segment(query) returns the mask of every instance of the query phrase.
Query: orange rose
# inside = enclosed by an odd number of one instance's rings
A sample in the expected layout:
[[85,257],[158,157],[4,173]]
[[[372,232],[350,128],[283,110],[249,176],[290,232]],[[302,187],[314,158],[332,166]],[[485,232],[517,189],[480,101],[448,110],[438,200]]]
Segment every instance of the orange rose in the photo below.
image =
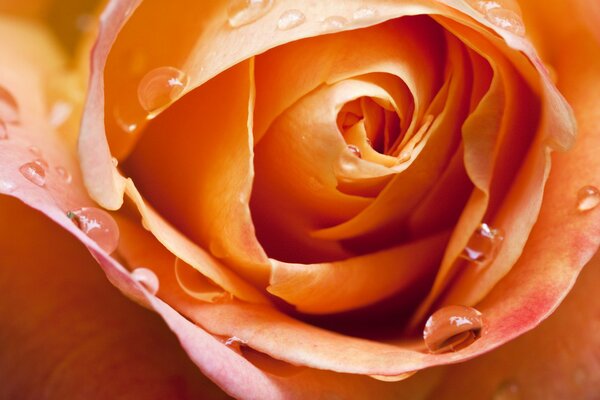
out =
[[[460,383],[480,373],[476,363],[500,365],[477,380],[482,392],[509,394],[519,389],[525,395],[589,393],[595,387],[583,356],[577,378],[544,391],[527,385],[526,375],[497,361],[535,339],[527,336],[462,366],[422,372],[400,383],[418,370],[480,356],[535,327],[553,311],[600,244],[597,168],[593,155],[599,137],[592,131],[599,109],[586,90],[598,81],[598,59],[588,59],[599,46],[581,24],[555,31],[550,45],[543,29],[549,18],[524,1],[525,23],[515,3],[483,1],[345,2],[303,6],[282,0],[174,5],[172,14],[152,2],[110,2],[104,12],[91,60],[91,76],[79,140],[80,164],[89,195],[112,214],[95,207],[85,193],[72,154],[72,122],[62,125],[57,100],[65,91],[35,96],[60,66],[40,68],[31,54],[5,62],[1,114],[6,139],[0,189],[35,207],[77,236],[102,266],[110,280],[127,295],[160,313],[200,370],[232,396],[243,398],[334,397],[347,398],[450,395],[443,374]],[[570,152],[551,155],[571,147],[576,133],[569,106],[558,91],[535,48],[554,69],[559,85],[574,109],[580,137]],[[8,200],[2,208],[7,220],[26,212]],[[556,323],[534,331],[538,338],[559,333]],[[176,397],[159,383],[154,393]],[[558,16],[560,3],[543,11]],[[169,372],[145,366],[162,378]],[[567,39],[577,36],[577,46],[567,47]],[[40,301],[28,294],[17,301]],[[37,221],[39,230],[52,229]],[[580,304],[576,293],[570,304]]]

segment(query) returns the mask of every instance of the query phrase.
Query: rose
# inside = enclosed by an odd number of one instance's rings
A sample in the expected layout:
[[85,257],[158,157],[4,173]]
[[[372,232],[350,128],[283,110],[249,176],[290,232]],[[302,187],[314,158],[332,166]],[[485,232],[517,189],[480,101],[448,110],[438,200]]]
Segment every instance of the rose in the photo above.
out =
[[[334,381],[333,378],[331,378],[330,383]],[[389,385],[386,386],[389,388],[391,388],[391,386]],[[356,377],[357,381],[359,381],[358,378],[357,379]],[[231,390],[231,388],[228,389]],[[565,169],[566,171],[566,168]]]

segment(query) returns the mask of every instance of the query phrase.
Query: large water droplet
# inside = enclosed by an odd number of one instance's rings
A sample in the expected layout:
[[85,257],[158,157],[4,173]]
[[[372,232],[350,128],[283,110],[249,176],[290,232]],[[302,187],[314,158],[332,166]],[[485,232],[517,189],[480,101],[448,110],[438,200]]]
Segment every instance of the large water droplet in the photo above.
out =
[[480,265],[486,265],[493,261],[499,250],[504,239],[504,232],[500,229],[492,229],[486,224],[482,222],[471,237],[461,255],[462,258]]
[[365,20],[373,18],[377,16],[377,12],[375,9],[367,7],[363,7],[358,9],[353,13],[353,19],[358,21],[359,20]]
[[228,22],[230,26],[235,28],[254,22],[266,14],[272,6],[272,0],[230,0],[227,8],[228,16]]
[[456,351],[468,346],[480,337],[483,324],[482,314],[477,310],[470,307],[454,305],[441,308],[431,315],[427,321],[424,329],[423,336],[426,345],[430,352],[435,353],[440,353],[452,351]]
[[323,26],[324,26],[326,30],[337,30],[341,29],[347,25],[349,21],[345,18],[340,16],[332,16],[327,18],[323,21]]
[[103,249],[110,254],[117,248],[120,234],[118,226],[112,216],[105,211],[94,207],[83,207],[79,209],[70,211],[66,214],[78,227],[84,233],[98,244]]
[[353,145],[349,144],[351,145],[347,145],[347,148],[350,153],[359,158],[362,158],[362,154],[360,150],[357,146]]
[[46,174],[45,169],[42,165],[34,161],[35,162],[29,162],[22,165],[19,169],[20,173],[27,179],[36,185],[42,187],[45,185],[46,178]]
[[580,212],[584,212],[589,211],[597,207],[600,203],[600,190],[593,186],[585,186],[579,190],[577,198],[577,207]]
[[131,277],[136,281],[142,284],[150,293],[154,295],[158,292],[159,288],[159,280],[155,273],[151,270],[147,268],[139,267],[132,271]]
[[61,166],[57,166],[56,168],[55,166],[55,170],[58,175],[65,183],[70,184],[72,181],[72,176],[69,171],[65,168]]
[[154,116],[180,97],[184,91],[189,82],[189,78],[185,72],[173,67],[167,66],[154,69],[147,73],[141,80],[138,87],[138,99],[143,109],[149,113],[150,118]]
[[0,121],[0,140],[5,140],[9,139],[9,137],[7,127],[5,123],[1,120]]
[[492,400],[517,400],[521,399],[519,386],[515,382],[511,381],[505,381],[499,385],[493,395]]
[[503,29],[511,32],[522,37],[525,33],[525,26],[522,19],[519,14],[514,11],[501,7],[499,8],[492,8],[486,12],[486,18],[493,24]]
[[0,87],[0,119],[8,123],[17,123],[19,120],[19,109],[18,104],[14,97],[8,90],[1,86]]
[[280,30],[288,30],[298,26],[305,22],[305,16],[300,10],[292,9],[293,10],[288,10],[281,14],[277,23],[277,28]]

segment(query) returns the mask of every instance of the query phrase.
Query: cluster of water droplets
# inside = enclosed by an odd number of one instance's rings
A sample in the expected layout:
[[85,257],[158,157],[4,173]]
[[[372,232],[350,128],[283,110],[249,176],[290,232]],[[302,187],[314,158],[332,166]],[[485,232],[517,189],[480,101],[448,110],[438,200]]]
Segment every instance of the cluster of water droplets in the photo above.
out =
[[[273,4],[273,0],[231,0],[228,5],[228,23],[232,28],[236,28],[253,23],[267,14],[271,9]],[[305,14],[299,9],[289,9],[280,14],[276,26],[278,30],[285,31],[295,28],[306,22],[307,18]],[[331,16],[320,21],[325,31],[342,29],[350,22],[345,17],[339,16]],[[368,7],[362,7],[355,10],[352,15],[353,21],[361,21],[375,18],[378,14],[375,9]]]
[[486,19],[496,26],[500,28],[520,36],[525,35],[525,26],[521,14],[516,5],[510,6],[510,0],[467,0],[468,4],[474,9],[483,14]]

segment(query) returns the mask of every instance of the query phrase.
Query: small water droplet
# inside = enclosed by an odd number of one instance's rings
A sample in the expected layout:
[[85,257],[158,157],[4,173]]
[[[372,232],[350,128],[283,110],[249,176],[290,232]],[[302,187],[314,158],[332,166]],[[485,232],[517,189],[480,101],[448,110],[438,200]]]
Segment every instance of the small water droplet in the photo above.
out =
[[353,19],[356,20],[364,20],[373,18],[377,16],[377,12],[375,9],[367,7],[363,7],[358,9],[353,13]]
[[484,14],[488,12],[489,10],[502,7],[503,6],[497,2],[499,1],[491,0],[467,0],[468,4],[474,9]]
[[423,337],[426,345],[431,353],[442,353],[452,351],[456,351],[468,346],[480,337],[483,324],[482,314],[477,310],[471,307],[454,305],[441,308],[431,315],[427,321],[423,333]]
[[64,124],[68,120],[71,115],[73,110],[73,106],[69,103],[64,101],[57,101],[52,107],[49,117],[49,123],[54,127],[58,127]]
[[1,120],[0,121],[0,140],[5,140],[9,139],[9,137],[7,127],[5,123]]
[[580,212],[586,212],[591,210],[597,207],[600,203],[600,190],[593,186],[585,186],[579,190],[577,198],[577,207]]
[[288,10],[281,14],[277,23],[277,28],[280,30],[288,30],[296,27],[304,23],[305,19],[305,15],[301,11],[296,9],[291,9],[293,10]]
[[30,153],[38,157],[41,157],[42,155],[42,153],[40,149],[36,146],[32,146],[34,145],[30,146],[29,145],[28,149]]
[[150,293],[154,295],[158,292],[159,288],[159,280],[156,274],[152,270],[142,267],[140,267],[133,270],[131,277],[136,281],[144,286]]
[[117,167],[119,164],[119,162],[117,158],[113,157],[112,156],[111,161],[114,167]]
[[493,395],[492,400],[517,400],[521,399],[519,386],[515,382],[511,381],[505,381],[500,384],[497,388]]
[[130,105],[126,107],[122,107],[117,105],[113,110],[113,114],[115,119],[116,124],[125,132],[131,134],[136,132],[140,126],[140,122],[146,118],[144,111],[137,107],[137,111],[133,109]]
[[54,167],[56,172],[59,176],[65,183],[70,184],[72,181],[72,176],[69,171],[65,168],[61,166]]
[[16,184],[10,181],[0,180],[0,192],[5,193],[12,193],[16,188]]
[[1,86],[0,87],[0,119],[6,122],[11,123],[17,123],[19,119],[19,109],[18,104],[14,97],[8,90]]
[[236,28],[254,22],[266,14],[270,9],[272,4],[272,0],[230,0],[227,8],[228,18],[228,22],[231,27]]
[[236,336],[233,336],[226,339],[225,344],[226,346],[230,346],[237,345],[237,346],[242,345],[247,345],[248,342],[245,340],[241,339]]
[[522,19],[519,14],[514,11],[501,7],[499,8],[493,8],[487,11],[485,15],[490,22],[498,27],[511,32],[517,35],[521,36],[525,36],[525,26]]
[[349,21],[345,18],[340,16],[332,16],[327,18],[323,21],[323,26],[324,26],[326,30],[337,30],[341,29],[347,25]]
[[46,174],[45,170],[42,165],[35,162],[29,162],[22,165],[19,169],[20,173],[27,179],[36,185],[42,187],[45,185],[46,178]]
[[154,69],[147,73],[141,80],[139,84],[137,93],[139,102],[143,109],[149,113],[149,118],[151,118],[164,109],[181,96],[189,82],[189,78],[185,72],[173,67],[168,66]]
[[402,163],[410,160],[411,158],[411,152],[407,150],[403,150],[398,157],[398,163]]
[[120,234],[118,225],[109,213],[103,210],[92,207],[83,207],[79,209],[70,211],[66,214],[78,227],[82,231],[108,253],[112,253],[117,248]]
[[482,222],[471,237],[465,248],[460,256],[465,259],[480,265],[488,264],[493,261],[497,254],[504,239],[504,232],[500,229],[493,229],[489,227],[490,226]]
[[347,150],[355,156],[359,158],[362,158],[362,155],[360,150],[357,146],[353,145],[349,144],[351,145],[347,145]]

